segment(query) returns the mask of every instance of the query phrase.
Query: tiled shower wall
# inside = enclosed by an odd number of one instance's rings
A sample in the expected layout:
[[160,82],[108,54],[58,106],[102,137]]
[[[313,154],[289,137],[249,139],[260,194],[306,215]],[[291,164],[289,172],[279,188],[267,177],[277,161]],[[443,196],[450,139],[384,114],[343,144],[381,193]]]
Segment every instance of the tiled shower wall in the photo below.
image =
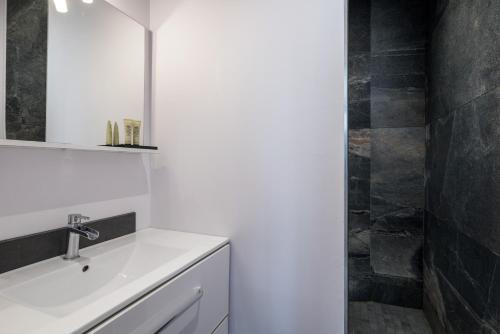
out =
[[425,131],[426,82],[425,67],[426,27],[427,8],[423,0],[351,0],[349,11],[349,268],[349,297],[351,301],[373,301],[411,307],[422,307],[422,258],[424,190]]
[[434,2],[430,23],[429,82],[430,140],[428,148],[424,265],[424,309],[436,334],[500,334],[500,2],[496,0],[452,0]]
[[6,131],[7,139],[14,139],[38,141],[45,141],[46,119],[46,89],[47,55],[48,5],[47,0],[7,0],[6,83]]

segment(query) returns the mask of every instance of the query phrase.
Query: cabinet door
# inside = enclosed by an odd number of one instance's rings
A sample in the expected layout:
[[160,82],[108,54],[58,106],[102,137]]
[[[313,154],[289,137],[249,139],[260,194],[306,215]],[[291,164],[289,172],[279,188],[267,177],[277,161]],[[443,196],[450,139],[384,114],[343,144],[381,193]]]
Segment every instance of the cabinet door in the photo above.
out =
[[97,334],[211,334],[221,321],[228,313],[229,285],[229,246],[226,246],[157,289],[145,296],[92,330],[88,333]]
[[213,333],[214,334],[228,334],[229,329],[228,328],[228,318],[226,317],[222,323],[217,328]]

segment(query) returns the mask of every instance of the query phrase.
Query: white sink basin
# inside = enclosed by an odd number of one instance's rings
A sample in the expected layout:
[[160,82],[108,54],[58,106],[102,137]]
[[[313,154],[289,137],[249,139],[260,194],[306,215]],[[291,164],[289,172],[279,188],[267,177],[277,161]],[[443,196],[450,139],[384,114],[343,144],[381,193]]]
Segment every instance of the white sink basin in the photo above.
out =
[[99,255],[94,255],[83,252],[83,256],[76,261],[65,261],[69,264],[57,270],[50,271],[45,274],[38,275],[27,281],[1,291],[0,295],[20,304],[37,309],[43,312],[59,317],[65,316],[106,294],[114,291],[120,287],[150,272],[161,265],[186,252],[186,250],[165,247],[143,242],[129,242],[122,246],[114,247],[98,247],[91,252]]
[[3,332],[11,334],[20,333],[79,333],[90,328],[161,284],[167,281],[204,257],[227,243],[227,239],[223,238],[154,229],[147,229],[137,233],[81,250],[79,259],[68,261],[58,257],[0,275],[0,320]]

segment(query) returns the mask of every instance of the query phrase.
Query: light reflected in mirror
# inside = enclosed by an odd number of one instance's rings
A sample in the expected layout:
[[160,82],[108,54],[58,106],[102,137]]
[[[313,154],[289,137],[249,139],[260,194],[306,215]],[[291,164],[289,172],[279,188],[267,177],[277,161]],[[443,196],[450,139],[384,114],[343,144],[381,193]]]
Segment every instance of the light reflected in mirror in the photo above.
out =
[[[5,102],[0,109],[0,138],[91,146],[106,145],[107,121],[117,122],[120,138],[120,145],[124,143],[124,119],[134,119],[144,124],[147,36],[148,30],[104,0],[0,0],[0,23],[5,32],[0,45],[5,53],[0,79],[6,85],[1,97]],[[140,128],[140,145],[144,144],[144,130]]]

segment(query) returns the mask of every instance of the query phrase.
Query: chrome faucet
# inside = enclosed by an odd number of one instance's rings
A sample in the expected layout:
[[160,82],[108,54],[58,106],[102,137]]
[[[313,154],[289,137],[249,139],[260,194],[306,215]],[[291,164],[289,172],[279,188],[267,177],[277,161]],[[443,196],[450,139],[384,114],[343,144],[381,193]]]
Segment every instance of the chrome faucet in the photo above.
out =
[[90,240],[96,240],[99,236],[99,232],[82,224],[82,221],[86,221],[91,218],[84,216],[80,214],[69,214],[68,217],[68,230],[69,234],[68,239],[68,245],[66,254],[62,257],[65,259],[74,259],[79,257],[79,245],[80,235]]

